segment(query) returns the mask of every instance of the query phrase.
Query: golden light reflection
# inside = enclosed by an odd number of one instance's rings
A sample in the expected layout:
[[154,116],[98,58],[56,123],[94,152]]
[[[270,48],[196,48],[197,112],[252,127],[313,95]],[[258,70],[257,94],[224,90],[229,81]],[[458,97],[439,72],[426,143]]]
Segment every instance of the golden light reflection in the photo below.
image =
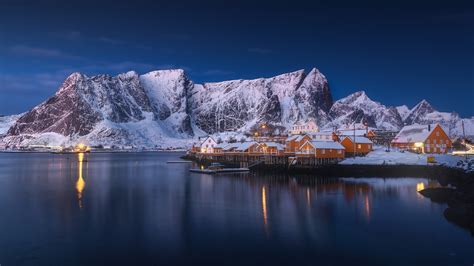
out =
[[76,152],[81,153],[86,152],[90,152],[90,147],[82,143],[80,143],[76,145],[74,149],[75,151]]
[[82,193],[84,189],[86,184],[83,178],[83,169],[84,153],[80,152],[82,153],[78,153],[78,178],[76,182],[76,189],[80,208],[83,208],[82,199]]
[[265,187],[262,187],[262,207],[264,223],[265,227],[267,226],[267,206],[266,195],[266,191]]
[[369,197],[368,195],[365,195],[364,202],[364,207],[365,213],[367,218],[369,219],[371,215],[371,208],[370,204]]
[[425,189],[425,184],[422,182],[418,183],[417,183],[416,187],[417,191],[418,192]]
[[311,197],[309,188],[307,188],[306,192],[307,202],[308,206],[312,205],[310,204],[311,202]]

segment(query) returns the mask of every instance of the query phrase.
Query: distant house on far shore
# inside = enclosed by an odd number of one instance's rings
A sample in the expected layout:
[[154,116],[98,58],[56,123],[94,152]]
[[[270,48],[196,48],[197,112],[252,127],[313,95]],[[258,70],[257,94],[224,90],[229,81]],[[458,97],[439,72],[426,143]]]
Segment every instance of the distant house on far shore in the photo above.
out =
[[447,153],[452,146],[452,142],[446,133],[443,129],[439,124],[431,125],[425,125],[413,124],[415,125],[405,126],[395,137],[391,143],[393,147],[409,149],[422,153]]

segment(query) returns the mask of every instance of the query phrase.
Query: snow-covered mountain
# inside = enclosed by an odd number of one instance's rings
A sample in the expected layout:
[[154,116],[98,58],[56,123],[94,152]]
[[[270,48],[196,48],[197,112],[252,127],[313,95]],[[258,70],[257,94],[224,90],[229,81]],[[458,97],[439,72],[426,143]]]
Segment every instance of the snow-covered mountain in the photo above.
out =
[[[450,136],[461,136],[465,134],[468,136],[474,136],[474,117],[468,118],[460,118],[458,114],[454,112],[450,113],[446,112],[440,112],[434,109],[426,100],[422,100],[421,102],[416,105],[408,112],[404,122],[407,126],[415,123],[422,124],[433,124],[437,123],[441,124]],[[463,123],[464,124],[464,134],[463,132]]]
[[371,100],[363,90],[352,94],[342,99],[336,101],[331,108],[329,112],[332,121],[326,125],[326,128],[336,128],[354,123],[366,123],[368,126],[381,129],[392,130],[399,130],[403,125],[403,121],[396,107],[388,107],[378,102]]
[[275,77],[250,80],[237,80],[213,83],[195,84],[187,78],[182,69],[153,71],[140,76],[132,71],[114,77],[103,75],[90,77],[75,72],[66,79],[54,96],[34,108],[19,118],[9,129],[3,142],[11,146],[30,144],[45,144],[66,145],[78,142],[86,142],[92,145],[104,144],[131,145],[147,147],[184,146],[189,138],[198,135],[232,130],[237,131],[246,131],[261,122],[287,127],[299,120],[316,118],[320,125],[329,121],[326,113],[332,105],[332,98],[326,78],[317,69],[313,69],[307,74],[302,70],[284,74]]
[[0,117],[0,133],[4,145],[15,146],[34,144],[69,145],[79,142],[85,142],[91,145],[131,145],[139,147],[185,147],[193,137],[212,133],[233,131],[246,132],[260,123],[268,123],[280,128],[287,128],[296,122],[314,119],[321,128],[339,127],[356,122],[366,122],[369,126],[382,129],[397,130],[406,124],[417,123],[441,123],[453,135],[460,135],[463,120],[468,135],[474,135],[474,118],[462,119],[456,114],[438,112],[424,100],[410,110],[407,106],[389,107],[372,100],[361,90],[333,103],[331,92],[326,77],[315,68],[308,73],[303,70],[282,74],[276,77],[194,84],[181,69],[155,71],[140,75],[133,71],[115,76],[103,75],[89,77],[79,73],[73,73],[66,79],[54,95],[28,112],[17,116]]
[[289,73],[270,78],[262,78],[251,80],[236,80],[212,83],[205,83],[201,85],[195,85],[189,96],[189,108],[197,126],[206,132],[211,133],[234,130],[247,130],[259,123],[264,122],[287,127],[299,120],[315,117],[320,125],[324,125],[328,120],[326,113],[332,104],[332,98],[326,78],[317,69],[313,69],[307,76],[303,70]]
[[396,108],[402,119],[403,120],[405,120],[408,116],[410,112],[410,109],[405,105],[400,105],[402,106],[397,106]]

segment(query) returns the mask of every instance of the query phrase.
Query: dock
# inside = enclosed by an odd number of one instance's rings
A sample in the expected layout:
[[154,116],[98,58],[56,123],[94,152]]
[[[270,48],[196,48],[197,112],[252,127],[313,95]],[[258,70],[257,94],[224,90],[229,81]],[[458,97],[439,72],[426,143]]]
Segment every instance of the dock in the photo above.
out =
[[188,170],[191,172],[198,173],[212,174],[223,173],[229,173],[242,172],[246,172],[250,171],[249,168],[227,168],[211,170],[209,169],[199,169],[195,168],[197,169],[192,169]]

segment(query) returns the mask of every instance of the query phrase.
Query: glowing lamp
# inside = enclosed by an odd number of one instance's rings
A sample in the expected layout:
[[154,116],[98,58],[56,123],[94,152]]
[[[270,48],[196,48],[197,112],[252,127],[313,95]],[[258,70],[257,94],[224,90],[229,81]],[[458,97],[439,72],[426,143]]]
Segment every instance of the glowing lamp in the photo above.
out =
[[421,142],[417,142],[413,145],[417,148],[423,147],[423,143]]

